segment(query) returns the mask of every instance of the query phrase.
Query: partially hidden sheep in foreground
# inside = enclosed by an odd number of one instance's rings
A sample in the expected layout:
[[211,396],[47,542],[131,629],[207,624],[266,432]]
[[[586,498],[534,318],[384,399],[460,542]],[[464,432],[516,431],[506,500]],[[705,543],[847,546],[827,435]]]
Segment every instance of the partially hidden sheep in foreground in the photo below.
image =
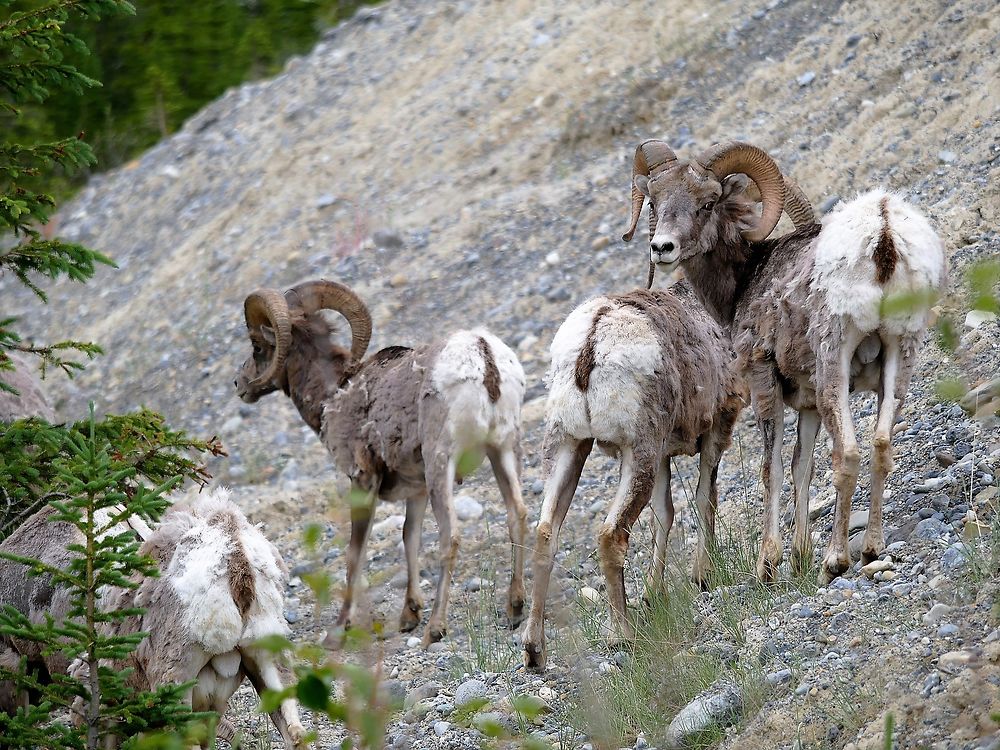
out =
[[[278,551],[229,499],[229,489],[221,488],[170,507],[155,531],[135,517],[106,531],[110,534],[132,531],[142,540],[141,552],[156,561],[161,577],[142,579],[137,589],[112,587],[102,592],[100,605],[105,611],[144,607],[145,613],[108,625],[119,633],[149,632],[147,636],[118,669],[132,668],[128,683],[137,691],[148,691],[166,684],[198,680],[189,695],[193,710],[226,713],[229,699],[246,677],[259,693],[265,689],[282,690],[293,677],[283,659],[254,644],[269,635],[290,635],[283,615],[283,599],[288,573]],[[70,610],[69,593],[45,576],[28,577],[22,564],[0,559],[0,604],[11,605],[38,623],[48,614],[61,623]],[[71,557],[67,545],[83,543],[83,536],[70,524],[48,521],[54,510],[48,506],[35,514],[0,545],[0,550],[40,560],[65,569]],[[62,653],[43,654],[41,644],[0,635],[0,664],[16,669],[21,658],[44,675],[69,671],[84,680],[86,664],[69,664]],[[288,750],[306,747],[296,701],[286,700],[271,716]],[[0,710],[11,712],[26,699],[7,684],[0,684]],[[219,736],[232,735],[232,725],[222,718]],[[103,511],[95,521],[107,526],[110,516]]]
[[545,666],[544,607],[561,525],[571,503],[585,462],[595,443],[621,460],[619,488],[598,537],[598,556],[607,584],[613,638],[632,638],[632,628],[627,618],[623,566],[631,530],[643,509],[651,503],[654,516],[654,559],[648,587],[656,589],[663,581],[668,535],[675,515],[670,490],[671,456],[701,454],[696,498],[699,530],[693,577],[704,585],[711,565],[710,552],[714,542],[718,466],[744,402],[744,389],[737,375],[729,341],[681,281],[672,291],[637,290],[626,294],[595,297],[576,308],[558,330],[552,342],[544,451],[545,489],[535,548],[532,602],[523,640],[526,666],[539,669]]
[[[422,523],[428,500],[438,522],[441,563],[436,595],[423,643],[439,641],[446,633],[449,588],[460,543],[452,495],[454,481],[475,468],[483,453],[488,457],[506,506],[513,561],[507,609],[512,628],[521,622],[524,602],[523,565],[527,514],[520,491],[521,450],[520,413],[526,378],[514,352],[486,330],[465,330],[413,348],[392,345],[364,358],[373,325],[366,305],[350,288],[330,280],[304,282],[284,292],[265,288],[247,296],[244,307],[252,354],[238,371],[235,383],[239,397],[249,404],[279,389],[289,396],[305,422],[318,434],[339,468],[352,482],[352,495],[362,501],[352,513],[351,535],[347,556],[347,587],[337,626],[326,636],[327,647],[338,646],[343,628],[357,620],[353,609],[377,499],[406,501],[403,535],[408,577],[405,601],[400,620],[400,630],[409,631],[418,626],[424,602],[420,593],[418,557]],[[350,350],[332,343],[333,327],[321,314],[324,309],[338,312],[348,320],[353,338]]]
[[[624,240],[632,237],[646,196],[651,202],[650,262],[667,273],[681,266],[702,304],[731,335],[763,439],[762,472],[765,494],[763,539],[756,570],[760,580],[773,579],[784,552],[779,525],[783,472],[781,452],[784,406],[798,411],[798,437],[791,467],[795,514],[791,563],[800,570],[812,563],[812,538],[809,531],[808,506],[815,443],[821,423],[831,435],[836,501],[833,530],[818,578],[825,583],[845,572],[852,564],[847,540],[851,501],[859,477],[860,451],[849,403],[850,393],[871,390],[879,396],[871,463],[871,505],[861,552],[863,562],[877,558],[884,548],[882,503],[887,477],[892,467],[891,430],[903,405],[928,323],[929,303],[945,286],[946,264],[943,244],[926,218],[898,195],[876,188],[836,207],[821,223],[796,221],[797,231],[767,241],[791,195],[777,164],[761,147],[739,142],[717,144],[693,160],[680,160],[663,141],[646,141],[637,148],[633,167],[632,218]],[[750,179],[757,185],[764,208],[759,218],[746,194]]]

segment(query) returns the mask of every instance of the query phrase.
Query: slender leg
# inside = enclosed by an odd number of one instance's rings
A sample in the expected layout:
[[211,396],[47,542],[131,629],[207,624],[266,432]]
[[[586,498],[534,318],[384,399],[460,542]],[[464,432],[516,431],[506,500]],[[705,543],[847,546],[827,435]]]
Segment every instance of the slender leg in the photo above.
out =
[[766,362],[760,362],[755,380],[761,380],[766,384],[764,388],[753,390],[753,405],[762,437],[763,449],[761,474],[765,490],[763,529],[761,548],[755,571],[759,580],[765,583],[776,579],[777,570],[782,558],[783,547],[780,530],[780,499],[783,480],[782,447],[782,432],[784,407],[782,391],[776,380],[772,366]]
[[674,520],[674,509],[672,501],[670,484],[671,478],[670,457],[663,457],[655,478],[650,500],[653,514],[653,531],[654,543],[652,568],[647,576],[646,591],[646,598],[649,602],[657,592],[664,593],[665,568],[668,536]]
[[419,623],[424,603],[419,588],[419,555],[423,522],[428,499],[425,495],[417,498],[407,498],[403,532],[403,540],[407,570],[407,588],[399,625],[401,632],[409,632],[416,628]]
[[696,503],[698,518],[698,542],[692,578],[705,591],[708,587],[708,580],[712,570],[712,555],[716,545],[715,522],[718,503],[717,478],[721,452],[713,447],[713,450],[703,449],[699,461],[699,479],[696,491]]
[[456,461],[453,456],[446,459],[427,463],[426,480],[430,501],[439,529],[439,542],[440,568],[435,600],[423,641],[425,646],[441,640],[447,632],[447,614],[451,580],[460,543],[452,495]]
[[[252,648],[241,648],[241,654],[244,668],[252,684],[259,695],[265,690],[280,691],[293,684],[294,680],[290,670],[282,661],[269,652]],[[278,709],[268,713],[281,736],[286,750],[305,750],[308,746],[305,740],[307,733],[300,720],[297,702],[290,697],[282,701]]]
[[[867,563],[876,559],[885,548],[882,513],[882,505],[887,475],[892,471],[893,463],[891,440],[893,425],[907,388],[897,390],[897,383],[901,374],[900,361],[900,342],[897,336],[883,335],[883,358],[878,395],[878,414],[873,443],[871,466],[871,499],[868,522],[862,544],[862,562]],[[909,372],[904,375],[907,385],[909,380]]]
[[512,551],[512,569],[507,608],[508,620],[511,629],[516,629],[522,620],[525,599],[524,578],[524,563],[527,526],[527,509],[522,499],[520,481],[521,460],[519,446],[516,444],[500,449],[490,446],[486,450],[506,507],[506,516]]
[[537,536],[533,559],[533,585],[530,611],[523,638],[524,658],[525,666],[534,669],[544,669],[546,661],[544,626],[544,607],[560,530],[577,487],[582,468],[593,447],[593,440],[578,441],[565,437],[558,448],[545,484],[543,503],[537,529]]
[[831,539],[818,577],[821,583],[828,583],[846,571],[851,564],[848,542],[849,520],[852,497],[859,473],[860,455],[849,403],[850,363],[862,335],[852,326],[846,326],[843,332],[840,349],[831,353],[832,362],[824,363],[821,376],[819,368],[817,373],[819,395],[818,404],[823,422],[833,440],[832,460],[836,493],[836,505]]
[[356,487],[351,490],[352,503],[351,514],[351,535],[347,553],[347,577],[344,601],[334,629],[327,634],[323,644],[326,649],[335,649],[341,647],[344,630],[349,627],[354,619],[357,589],[366,558],[366,549],[378,496],[377,489],[366,490]]
[[818,411],[810,409],[802,409],[798,416],[798,432],[792,462],[793,485],[795,516],[791,558],[792,568],[797,574],[809,568],[812,560],[812,540],[809,527],[809,489],[814,469],[814,456],[815,444],[821,424]]
[[606,582],[611,612],[611,629],[609,640],[610,645],[633,640],[634,632],[627,618],[627,606],[624,581],[624,561],[632,527],[650,499],[660,458],[644,448],[625,446],[622,450],[622,468],[619,488],[608,517],[599,534],[598,557]]

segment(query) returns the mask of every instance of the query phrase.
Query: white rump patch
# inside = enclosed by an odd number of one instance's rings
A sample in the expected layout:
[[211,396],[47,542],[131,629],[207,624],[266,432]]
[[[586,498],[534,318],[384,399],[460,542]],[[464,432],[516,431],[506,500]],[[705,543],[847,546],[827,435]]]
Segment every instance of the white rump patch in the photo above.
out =
[[[597,297],[582,304],[571,313],[556,333],[551,346],[551,365],[548,377],[549,391],[547,409],[549,425],[560,424],[567,433],[579,440],[590,437],[620,445],[631,443],[645,411],[645,398],[650,383],[662,368],[662,349],[655,331],[646,316],[631,306],[618,306],[607,297]],[[606,305],[614,308],[602,316],[596,328],[594,353],[595,361],[586,393],[582,393],[576,385],[576,364],[598,310]]]
[[[944,282],[946,265],[943,243],[922,213],[897,195],[876,188],[838,206],[823,220],[823,227],[815,242],[815,262],[812,278],[813,289],[824,292],[827,304],[833,313],[849,319],[863,334],[880,329],[896,334],[921,330],[926,326],[927,310],[923,304],[886,316],[881,311],[883,299],[924,293],[939,290]],[[895,270],[886,284],[878,284],[873,255],[884,227],[880,202],[888,197],[887,212],[890,231],[898,256]]]
[[[478,447],[485,442],[500,444],[509,442],[520,427],[520,411],[525,389],[526,378],[523,369],[514,352],[497,337],[485,329],[459,331],[449,336],[434,365],[432,373],[433,386],[450,408],[450,428],[459,450],[469,447]],[[486,341],[492,353],[500,378],[500,398],[495,403],[490,400],[484,384],[486,365],[479,343],[480,336]]]
[[[271,634],[287,635],[290,631],[283,617],[285,570],[276,549],[230,500],[230,490],[220,488],[207,495],[200,495],[174,506],[165,516],[153,537],[177,539],[175,551],[163,574],[170,582],[184,607],[180,620],[193,640],[201,644],[207,653],[221,655]],[[229,591],[229,557],[234,547],[226,524],[210,526],[209,521],[219,513],[234,517],[241,544],[252,569],[255,595],[245,623]]]

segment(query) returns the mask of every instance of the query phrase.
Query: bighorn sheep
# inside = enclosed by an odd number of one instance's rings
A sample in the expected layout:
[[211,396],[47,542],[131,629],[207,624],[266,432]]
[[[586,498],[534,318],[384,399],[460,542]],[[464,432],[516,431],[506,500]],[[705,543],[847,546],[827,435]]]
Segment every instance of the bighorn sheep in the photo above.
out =
[[[693,161],[679,160],[663,141],[646,141],[637,148],[634,161],[631,224],[623,239],[633,236],[645,196],[651,199],[650,261],[667,271],[682,266],[699,299],[716,320],[730,329],[734,347],[751,390],[752,403],[764,443],[762,472],[766,495],[762,544],[756,570],[760,580],[772,580],[783,555],[778,509],[783,478],[781,443],[783,409],[786,404],[799,412],[798,435],[792,466],[795,513],[792,563],[800,569],[813,558],[808,522],[808,489],[813,469],[814,446],[821,421],[832,437],[836,504],[833,531],[819,576],[825,582],[849,569],[848,520],[859,471],[859,450],[848,401],[852,391],[876,391],[879,403],[873,444],[870,517],[862,545],[862,560],[871,561],[883,551],[882,502],[886,477],[892,466],[891,439],[893,423],[904,401],[928,319],[927,298],[942,288],[947,273],[943,245],[925,217],[895,194],[875,189],[839,206],[819,224],[811,220],[811,208],[792,201],[774,159],[757,146],[737,142],[715,145]],[[796,231],[776,239],[767,240],[785,206],[799,226]],[[750,178],[758,187],[764,208],[759,219],[744,196]],[[884,305],[888,299],[912,296],[913,305]]]
[[[161,577],[143,579],[135,589],[114,587],[102,592],[100,605],[105,611],[142,607],[146,612],[109,625],[118,634],[144,632],[149,634],[119,668],[133,668],[128,682],[137,690],[151,690],[165,684],[198,680],[189,694],[193,710],[225,713],[229,699],[247,676],[259,693],[265,689],[282,690],[290,681],[289,670],[279,658],[254,644],[264,636],[290,634],[283,616],[283,596],[288,573],[278,552],[229,499],[229,490],[222,488],[170,508],[155,531],[138,518],[129,518],[128,525],[143,541],[140,551],[157,562]],[[59,622],[71,611],[68,590],[54,586],[46,576],[28,578],[22,565],[0,558],[0,602],[14,607],[36,622],[43,622],[46,613]],[[3,551],[40,559],[53,566],[66,567],[70,558],[68,545],[82,543],[83,537],[71,524],[48,521],[53,512],[49,506],[36,513],[0,545]],[[0,664],[16,670],[21,657],[27,658],[30,667],[48,675],[69,671],[82,679],[88,674],[85,662],[68,663],[63,653],[42,653],[41,644],[0,635]],[[305,747],[305,731],[299,720],[296,701],[287,700],[270,715],[289,750]],[[15,695],[8,684],[0,688],[0,709],[11,713],[23,696]],[[231,723],[220,718],[220,736],[232,735]],[[97,522],[108,526],[110,516],[102,510]],[[123,533],[125,525],[111,526],[106,533]]]
[[544,606],[560,529],[576,489],[582,469],[594,443],[622,459],[619,487],[599,536],[598,557],[606,579],[614,636],[633,637],[626,611],[623,566],[631,529],[644,507],[652,501],[654,520],[654,562],[648,585],[656,588],[663,580],[667,540],[674,514],[670,491],[670,457],[700,453],[700,472],[696,493],[699,533],[693,576],[703,584],[711,566],[709,552],[714,542],[717,472],[722,453],[729,444],[734,424],[743,406],[745,390],[737,376],[731,347],[719,325],[704,312],[682,281],[672,292],[639,290],[623,295],[595,297],[576,308],[561,326],[552,341],[544,457],[547,476],[534,556],[534,580],[530,613],[523,640],[526,667],[545,667]]
[[[520,492],[520,411],[525,385],[524,373],[513,351],[485,330],[457,332],[438,342],[412,348],[392,346],[363,359],[372,332],[371,317],[363,301],[348,287],[328,280],[304,282],[283,293],[266,288],[250,294],[245,300],[245,319],[254,354],[240,368],[235,383],[239,397],[248,404],[280,388],[290,397],[305,422],[318,434],[339,468],[351,479],[354,494],[365,498],[360,512],[354,512],[347,558],[347,586],[336,629],[329,633],[324,644],[331,648],[339,642],[341,628],[350,623],[376,499],[407,500],[403,536],[409,582],[399,627],[406,632],[418,626],[423,604],[419,589],[418,555],[423,518],[428,498],[438,523],[441,562],[435,602],[424,638],[425,645],[440,640],[446,632],[448,594],[459,541],[451,488],[458,472],[472,470],[459,457],[486,452],[506,505],[513,560],[507,610],[513,628],[521,621],[524,601],[523,568],[526,510]],[[353,334],[350,351],[331,342],[332,328],[319,312],[332,309],[346,318]]]

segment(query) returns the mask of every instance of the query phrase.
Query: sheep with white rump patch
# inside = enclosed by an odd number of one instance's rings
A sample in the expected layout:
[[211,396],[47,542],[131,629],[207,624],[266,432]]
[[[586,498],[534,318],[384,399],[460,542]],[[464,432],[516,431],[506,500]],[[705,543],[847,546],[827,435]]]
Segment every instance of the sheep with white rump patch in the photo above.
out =
[[[100,606],[106,611],[143,607],[145,613],[109,624],[116,634],[148,633],[134,652],[114,668],[132,668],[127,683],[137,691],[150,691],[164,685],[196,681],[188,697],[194,711],[216,711],[223,717],[231,696],[247,677],[258,692],[282,689],[291,683],[291,673],[281,658],[255,645],[263,636],[290,634],[282,613],[287,571],[277,550],[229,499],[229,490],[222,488],[171,507],[154,531],[137,517],[109,527],[105,533],[116,534],[132,530],[143,541],[139,552],[155,560],[161,576],[142,579],[136,589],[111,587],[102,592]],[[15,607],[35,622],[43,622],[46,614],[62,622],[70,611],[69,593],[45,576],[28,578],[22,565],[0,558],[0,603]],[[54,510],[50,506],[36,513],[0,545],[2,550],[65,568],[71,556],[68,545],[84,543],[81,533],[68,523],[48,521]],[[79,660],[70,665],[60,652],[45,654],[38,643],[0,635],[0,662],[15,668],[21,657],[27,658],[29,667],[50,674],[69,671],[86,682],[87,665]],[[271,716],[288,750],[304,748],[306,732],[300,722],[296,701],[288,699]],[[11,712],[26,699],[7,686],[0,686],[1,710]],[[218,734],[231,739],[232,725],[222,717]],[[110,516],[102,511],[96,522],[107,526]]]
[[716,477],[722,453],[728,447],[735,422],[744,404],[742,383],[737,379],[731,348],[721,328],[703,311],[681,281],[671,292],[638,290],[626,294],[595,297],[576,308],[558,330],[552,342],[544,458],[546,481],[534,556],[534,580],[530,613],[523,640],[526,667],[545,667],[544,606],[560,529],[573,497],[586,459],[595,444],[621,459],[620,485],[598,539],[598,556],[607,584],[613,638],[631,639],[633,632],[627,616],[623,569],[631,529],[643,509],[651,503],[654,516],[654,558],[648,586],[654,589],[663,582],[667,542],[674,514],[670,491],[670,457],[700,453],[700,468],[696,496],[699,530],[693,577],[704,586],[710,569],[717,501]]
[[[326,638],[327,647],[339,646],[342,629],[354,621],[357,589],[377,499],[407,501],[403,533],[408,581],[400,628],[406,632],[418,626],[423,603],[419,588],[418,557],[423,517],[429,500],[438,524],[441,563],[435,602],[424,638],[425,645],[439,640],[446,634],[448,594],[460,541],[452,496],[454,479],[476,468],[460,458],[487,454],[506,506],[513,561],[507,609],[512,628],[521,622],[524,602],[523,565],[527,513],[520,492],[520,412],[525,386],[524,372],[513,351],[486,330],[459,331],[442,340],[412,348],[392,346],[364,358],[373,328],[366,304],[349,288],[333,281],[321,280],[302,283],[282,293],[272,289],[257,290],[245,299],[245,319],[253,352],[238,372],[235,383],[239,397],[248,404],[280,389],[292,400],[305,422],[318,434],[337,465],[351,480],[353,496],[362,500],[352,511],[351,536],[347,554],[347,586],[337,626]],[[333,328],[320,312],[333,310],[347,318],[353,336],[350,350],[332,343]]]
[[[646,197],[651,198],[649,261],[668,273],[680,265],[701,302],[720,324],[729,328],[742,371],[747,380],[764,445],[762,472],[765,489],[764,532],[756,573],[762,581],[773,579],[783,555],[778,511],[783,480],[781,438],[785,404],[798,411],[798,437],[792,463],[795,518],[791,563],[799,570],[812,562],[812,541],[808,526],[808,504],[815,443],[821,422],[831,435],[836,502],[833,531],[819,576],[824,583],[845,572],[851,565],[847,534],[852,496],[858,480],[860,453],[849,403],[851,392],[874,391],[879,399],[872,454],[870,513],[860,555],[865,563],[877,558],[884,548],[882,501],[887,477],[892,467],[891,432],[904,401],[928,321],[929,302],[945,284],[946,264],[943,244],[923,214],[896,194],[874,189],[836,207],[820,224],[813,221],[811,209],[790,204],[798,229],[788,235],[768,240],[782,212],[794,198],[773,159],[760,147],[738,142],[715,145],[694,160],[681,160],[663,141],[646,141],[637,148],[633,165],[632,218],[624,239],[632,238]],[[764,206],[759,218],[746,194],[750,179],[756,183]]]

